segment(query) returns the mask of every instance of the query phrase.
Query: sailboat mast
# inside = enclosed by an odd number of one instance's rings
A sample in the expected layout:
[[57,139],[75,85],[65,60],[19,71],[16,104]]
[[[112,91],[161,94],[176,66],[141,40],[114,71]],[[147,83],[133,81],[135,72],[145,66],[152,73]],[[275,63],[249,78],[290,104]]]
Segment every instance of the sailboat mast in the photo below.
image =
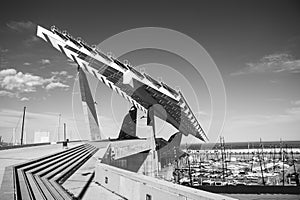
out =
[[265,185],[264,175],[263,172],[262,162],[260,153],[258,150],[259,164],[260,162],[261,176],[263,185]]
[[[224,160],[225,164],[224,162],[225,172],[226,177],[227,175],[227,162],[226,161],[228,157],[227,153],[229,152],[226,152],[225,142],[225,138],[224,137],[222,138],[223,142],[223,146],[224,156]],[[225,180],[225,177],[224,178]]]
[[275,167],[276,153],[276,147],[274,144],[273,155],[273,172],[275,172]]
[[225,176],[224,161],[223,146],[222,138],[220,135],[220,139],[221,151],[222,165],[222,169],[223,181],[225,181]]

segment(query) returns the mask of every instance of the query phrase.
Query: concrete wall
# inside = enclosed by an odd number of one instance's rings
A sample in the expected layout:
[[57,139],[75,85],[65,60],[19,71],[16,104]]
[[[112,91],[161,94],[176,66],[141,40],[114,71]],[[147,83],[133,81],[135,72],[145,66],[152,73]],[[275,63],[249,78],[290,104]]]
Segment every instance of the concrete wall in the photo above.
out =
[[158,200],[162,199],[167,200],[203,200],[201,199],[229,200],[234,199],[229,197],[208,192],[187,187],[161,180],[151,177],[131,172],[107,165],[102,163],[98,163],[96,167],[96,172],[95,181],[97,182],[107,189],[125,198],[132,200],[138,200],[142,199],[149,200]]

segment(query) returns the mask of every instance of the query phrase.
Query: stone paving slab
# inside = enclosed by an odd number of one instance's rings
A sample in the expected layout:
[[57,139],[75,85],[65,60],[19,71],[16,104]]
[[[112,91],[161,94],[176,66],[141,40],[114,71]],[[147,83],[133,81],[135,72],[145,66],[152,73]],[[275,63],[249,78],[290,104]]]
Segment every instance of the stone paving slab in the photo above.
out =
[[[103,145],[104,146],[99,145],[95,145],[95,143],[89,143],[100,148],[92,157],[73,174],[66,181],[62,186],[76,197],[78,196],[92,175],[92,174],[95,170],[95,164],[100,161],[98,159],[103,157],[107,149],[107,144]],[[92,200],[92,195],[90,198],[90,193],[84,195],[84,199],[88,199],[91,198]],[[91,188],[87,189],[90,190],[90,189]]]

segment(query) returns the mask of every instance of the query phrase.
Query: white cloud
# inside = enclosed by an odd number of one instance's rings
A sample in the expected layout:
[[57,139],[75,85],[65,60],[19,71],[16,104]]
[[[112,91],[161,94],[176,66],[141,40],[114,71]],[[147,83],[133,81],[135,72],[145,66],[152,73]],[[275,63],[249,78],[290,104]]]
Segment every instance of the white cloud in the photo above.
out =
[[300,121],[300,100],[295,100],[297,101],[292,101],[291,104],[292,106],[290,108],[286,109],[286,113],[292,116],[293,116]]
[[18,72],[14,69],[3,69],[5,70],[1,70],[0,73],[0,78],[3,77],[11,75],[14,75]]
[[57,78],[57,80],[64,82],[66,82],[66,79],[70,79],[73,78],[73,75],[69,75],[67,71],[62,71],[58,72],[60,71],[54,71],[56,72],[51,72],[52,75]]
[[24,63],[23,64],[23,65],[28,66],[32,65],[30,64],[32,63],[26,62]]
[[15,21],[11,21],[6,24],[10,29],[11,29],[18,32],[21,32],[29,30],[33,30],[35,28],[35,24],[33,22],[29,21],[18,21],[20,22]]
[[57,88],[69,88],[69,86],[64,84],[60,82],[53,82],[49,83],[46,87],[46,90],[49,90]]
[[286,112],[291,115],[295,116],[299,116],[298,119],[300,119],[300,107],[293,107],[288,109],[287,108]]
[[50,60],[48,59],[42,59],[40,62],[43,64],[50,64]]
[[300,60],[294,59],[291,55],[284,53],[280,53],[282,54],[273,54],[262,57],[259,62],[251,63],[246,63],[247,67],[243,69],[233,73],[230,75],[238,75],[256,73],[260,73],[271,72],[276,73],[283,72],[296,73],[300,73]]
[[29,101],[29,98],[25,97],[24,97],[19,100],[21,101]]
[[35,92],[36,90],[36,86],[41,86],[47,82],[51,81],[47,79],[43,79],[42,77],[33,75],[28,73],[23,74],[22,72],[19,72],[15,74],[11,74],[4,77],[1,77],[0,82],[1,80],[1,87],[6,89],[9,90],[16,90],[22,92]]
[[12,69],[5,69],[0,71],[0,86],[4,89],[11,91],[13,91],[17,94],[25,92],[35,92],[37,87],[39,86],[43,86],[56,80],[53,77],[51,78],[46,79],[42,77],[28,73],[18,72],[14,69],[10,68]]
[[7,91],[3,90],[0,90],[0,95],[1,97],[6,96],[12,98],[17,96],[17,94]]
[[56,76],[57,75],[60,73],[57,71],[53,72],[51,72],[51,74]]
[[300,106],[300,100],[298,100],[290,102],[292,103],[292,105]]
[[56,71],[55,72],[51,72],[51,74],[56,75],[66,76],[68,73],[65,71],[59,71],[61,72]]
[[67,72],[66,71],[62,71],[58,74],[66,76],[67,74]]
[[[25,93],[36,92],[38,87],[46,89],[47,91],[53,89],[57,88],[61,88],[68,89],[70,85],[63,84],[67,81],[62,80],[62,78],[55,75],[50,78],[46,78],[28,73],[18,72],[14,69],[10,68],[12,69],[5,69],[0,71],[0,87],[5,90],[0,90],[0,96],[4,96],[20,98],[20,93]],[[64,71],[57,73],[52,73],[55,74],[59,74],[59,75],[64,77],[65,78],[68,76],[66,71]],[[20,100],[23,101],[28,99],[24,98]]]

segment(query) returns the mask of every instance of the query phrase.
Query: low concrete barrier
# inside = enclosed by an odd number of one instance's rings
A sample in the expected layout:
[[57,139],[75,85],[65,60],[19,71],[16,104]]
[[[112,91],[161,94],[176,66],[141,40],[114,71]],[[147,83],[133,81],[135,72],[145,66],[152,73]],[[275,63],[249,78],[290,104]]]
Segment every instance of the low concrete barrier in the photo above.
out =
[[[53,144],[54,143],[46,142],[44,143],[36,143],[28,144],[18,145],[14,145],[8,146],[10,145],[4,146],[0,146],[0,150],[14,149],[19,148],[24,148],[29,147],[40,146]],[[72,141],[67,142],[69,143],[74,143],[85,142],[88,140],[76,140]],[[64,142],[62,141],[58,141],[60,142],[56,142],[56,144],[59,144]]]
[[52,143],[48,142],[46,143],[36,143],[30,144],[18,145],[8,146],[4,146],[0,147],[0,150],[5,150],[10,149],[21,148],[32,147],[36,146],[49,145]]
[[207,199],[216,200],[233,200],[233,198],[222,195],[212,193],[196,189],[183,186],[155,178],[136,173],[121,169],[101,163],[97,163],[95,174],[95,181],[102,186],[108,190],[119,195],[121,197],[132,200],[138,200],[142,199],[149,200],[161,199],[168,200],[168,199],[173,200],[209,200]]

